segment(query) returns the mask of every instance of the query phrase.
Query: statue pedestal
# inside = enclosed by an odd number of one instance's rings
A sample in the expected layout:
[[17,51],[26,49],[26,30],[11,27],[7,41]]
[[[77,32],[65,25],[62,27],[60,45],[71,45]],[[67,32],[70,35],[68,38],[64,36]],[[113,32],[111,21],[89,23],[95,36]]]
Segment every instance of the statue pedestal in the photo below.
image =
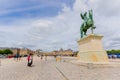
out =
[[102,38],[103,36],[92,34],[89,35],[83,38],[78,41],[79,47],[79,52],[77,56],[78,56],[78,60],[79,62],[88,63],[95,63],[93,62],[97,63],[95,62],[100,63],[104,63],[108,62],[108,57],[106,51],[103,49],[102,44]]

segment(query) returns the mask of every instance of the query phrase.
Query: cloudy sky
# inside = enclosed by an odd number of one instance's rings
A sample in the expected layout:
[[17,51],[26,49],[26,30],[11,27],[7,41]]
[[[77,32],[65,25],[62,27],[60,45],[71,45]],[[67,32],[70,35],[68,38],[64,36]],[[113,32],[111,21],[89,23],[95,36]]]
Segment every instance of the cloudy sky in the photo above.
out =
[[42,49],[45,51],[57,50],[61,48],[65,49],[69,49],[78,50],[78,46],[77,42],[80,38],[80,32],[79,30],[82,23],[82,21],[80,17],[80,13],[86,11],[90,10],[88,9],[93,9],[93,15],[95,23],[96,29],[94,32],[97,34],[100,34],[104,36],[103,41],[103,45],[104,49],[108,50],[109,49],[120,49],[120,9],[119,11],[120,5],[120,1],[118,0],[0,0],[0,47],[22,47],[34,49]]

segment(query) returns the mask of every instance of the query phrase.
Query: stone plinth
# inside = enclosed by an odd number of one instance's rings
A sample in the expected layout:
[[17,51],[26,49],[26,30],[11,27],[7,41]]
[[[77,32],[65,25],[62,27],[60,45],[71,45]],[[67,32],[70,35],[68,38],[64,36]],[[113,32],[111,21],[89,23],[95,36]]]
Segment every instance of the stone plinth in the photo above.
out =
[[102,44],[102,40],[103,36],[99,35],[91,34],[83,38],[78,41],[79,48],[78,59],[80,62],[87,62],[85,63],[93,62],[91,63],[95,62],[99,62],[102,63],[100,62],[104,63],[108,62],[108,57],[106,51],[103,49]]

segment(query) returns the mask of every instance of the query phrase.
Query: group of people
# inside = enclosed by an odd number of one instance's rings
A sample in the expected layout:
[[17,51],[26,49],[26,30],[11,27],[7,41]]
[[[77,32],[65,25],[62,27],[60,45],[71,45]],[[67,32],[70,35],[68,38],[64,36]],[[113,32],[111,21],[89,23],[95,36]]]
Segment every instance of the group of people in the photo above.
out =
[[[33,61],[33,54],[31,52],[27,57],[27,66],[31,67],[30,66],[32,65]],[[15,57],[17,60],[18,62],[20,59],[20,55],[18,54],[16,54]]]
[[44,56],[46,61],[47,61],[47,55],[41,55],[41,59],[42,61]]
[[[31,67],[30,66],[32,65],[33,61],[33,54],[31,52],[27,57],[27,66]],[[20,49],[17,49],[17,52],[15,56],[14,57],[18,60],[16,61],[20,60],[21,56],[20,55]]]

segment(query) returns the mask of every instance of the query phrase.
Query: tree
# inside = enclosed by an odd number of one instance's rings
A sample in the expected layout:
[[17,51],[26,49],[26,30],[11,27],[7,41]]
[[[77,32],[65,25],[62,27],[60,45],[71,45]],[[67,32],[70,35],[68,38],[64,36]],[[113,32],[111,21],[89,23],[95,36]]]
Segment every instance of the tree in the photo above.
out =
[[0,50],[0,54],[4,54],[3,50]]
[[4,54],[13,54],[13,53],[10,49],[7,49],[3,50]]
[[116,50],[112,49],[114,50],[108,50],[107,53],[110,54],[120,54],[120,50]]

